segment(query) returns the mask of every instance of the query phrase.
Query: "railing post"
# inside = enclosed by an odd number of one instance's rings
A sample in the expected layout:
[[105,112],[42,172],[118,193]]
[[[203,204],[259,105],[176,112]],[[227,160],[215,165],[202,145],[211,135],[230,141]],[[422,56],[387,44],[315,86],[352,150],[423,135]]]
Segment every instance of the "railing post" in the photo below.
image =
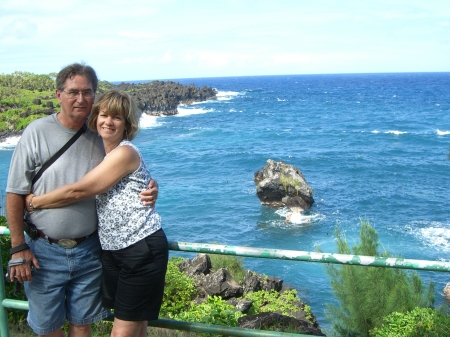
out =
[[[0,336],[3,337],[8,337],[10,336],[9,332],[8,313],[6,309],[3,305],[0,305]],[[0,304],[1,302],[2,304],[6,297],[5,284],[3,272],[3,266],[1,250],[1,243],[0,245],[0,264],[1,268],[0,281]]]

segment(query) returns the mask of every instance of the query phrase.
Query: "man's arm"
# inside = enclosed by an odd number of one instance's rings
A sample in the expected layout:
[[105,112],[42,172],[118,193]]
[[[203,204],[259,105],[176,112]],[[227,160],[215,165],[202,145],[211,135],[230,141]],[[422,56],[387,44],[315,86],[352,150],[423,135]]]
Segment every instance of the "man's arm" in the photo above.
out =
[[[24,209],[24,197],[26,196],[12,193],[7,193],[6,200],[6,211],[8,226],[11,238],[11,248],[15,247],[25,243],[23,219]],[[10,279],[12,282],[14,279],[15,275],[20,283],[32,280],[30,264],[23,264],[11,268]],[[23,258],[28,261],[32,262],[35,267],[40,268],[37,260],[30,250],[31,249],[26,249],[12,255],[11,258]]]

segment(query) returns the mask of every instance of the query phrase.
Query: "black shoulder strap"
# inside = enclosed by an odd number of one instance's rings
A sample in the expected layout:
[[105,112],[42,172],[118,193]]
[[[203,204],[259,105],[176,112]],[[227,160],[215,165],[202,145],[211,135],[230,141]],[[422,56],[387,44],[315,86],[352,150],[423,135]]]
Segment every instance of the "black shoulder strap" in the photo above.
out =
[[82,133],[84,133],[86,129],[86,125],[84,124],[82,128],[78,130],[78,131],[65,145],[46,162],[41,168],[33,179],[32,182],[32,186],[33,186],[35,182],[39,179],[46,169],[52,165],[73,143],[80,137]]

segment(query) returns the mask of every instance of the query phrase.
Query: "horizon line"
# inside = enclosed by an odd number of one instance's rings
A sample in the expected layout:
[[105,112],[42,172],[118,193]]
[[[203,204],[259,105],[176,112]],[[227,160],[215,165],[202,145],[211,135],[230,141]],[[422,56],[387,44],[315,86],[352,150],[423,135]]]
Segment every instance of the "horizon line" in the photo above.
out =
[[218,76],[196,77],[190,77],[168,78],[161,78],[134,80],[104,80],[113,84],[118,83],[140,82],[161,81],[167,81],[193,79],[202,79],[225,78],[264,77],[287,76],[318,76],[341,75],[381,75],[404,74],[450,74],[450,71],[416,71],[418,72],[410,71],[406,71],[402,72],[360,72],[350,73],[346,72],[342,73],[326,73],[304,74],[277,74],[267,75],[240,75]]

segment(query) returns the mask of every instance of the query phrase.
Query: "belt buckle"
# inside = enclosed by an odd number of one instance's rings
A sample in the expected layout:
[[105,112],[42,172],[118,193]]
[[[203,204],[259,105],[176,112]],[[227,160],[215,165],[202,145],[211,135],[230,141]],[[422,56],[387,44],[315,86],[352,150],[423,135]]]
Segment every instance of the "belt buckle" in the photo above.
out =
[[61,247],[66,249],[70,249],[76,246],[77,244],[77,242],[75,240],[71,239],[61,239],[59,240],[58,240],[57,244]]

